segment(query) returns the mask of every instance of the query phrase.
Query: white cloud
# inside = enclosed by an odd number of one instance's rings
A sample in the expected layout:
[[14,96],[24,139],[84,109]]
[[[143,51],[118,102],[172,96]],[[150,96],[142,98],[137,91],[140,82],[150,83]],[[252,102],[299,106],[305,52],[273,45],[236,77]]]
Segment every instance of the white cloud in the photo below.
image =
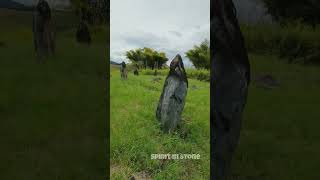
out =
[[195,45],[199,44],[205,39],[210,39],[210,0],[133,0],[111,0],[111,47],[111,60],[119,62],[125,60],[125,52],[128,50],[137,48],[150,47],[160,51],[164,51],[170,60],[179,52],[184,57],[184,53]]

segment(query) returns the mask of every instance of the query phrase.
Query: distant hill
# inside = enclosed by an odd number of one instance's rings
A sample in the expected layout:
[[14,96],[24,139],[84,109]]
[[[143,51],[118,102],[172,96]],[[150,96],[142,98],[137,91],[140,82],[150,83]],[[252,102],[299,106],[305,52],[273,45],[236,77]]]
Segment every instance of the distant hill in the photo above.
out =
[[[70,9],[71,5],[71,4],[70,0],[45,0],[48,2],[51,9],[60,10],[66,10]],[[38,3],[38,0],[10,0],[21,4],[22,4],[26,6],[34,6],[37,1]],[[1,1],[3,0],[0,0]]]
[[119,65],[121,64],[114,61],[111,61],[110,59],[110,64],[113,65]]
[[23,10],[32,10],[32,7],[31,6],[27,6],[17,2],[10,0],[0,0],[0,8],[12,9]]

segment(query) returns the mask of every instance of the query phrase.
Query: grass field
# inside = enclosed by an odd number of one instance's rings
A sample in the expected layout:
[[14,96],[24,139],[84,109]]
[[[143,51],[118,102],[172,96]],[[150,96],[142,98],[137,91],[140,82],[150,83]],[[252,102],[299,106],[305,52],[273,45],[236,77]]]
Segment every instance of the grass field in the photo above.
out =
[[[319,114],[320,67],[314,66],[305,66],[294,64],[288,64],[283,60],[279,60],[277,56],[267,55],[250,55],[253,80],[249,90],[249,96],[243,119],[243,127],[239,146],[234,157],[233,170],[231,180],[273,180],[318,179],[317,169],[320,165],[320,157],[318,153],[320,149]],[[156,83],[152,81],[154,76],[150,75],[136,76],[130,75],[128,81],[121,81],[118,69],[112,71],[111,86],[111,165],[112,179],[127,179],[132,176],[137,177],[147,177],[155,179],[208,179],[209,171],[208,153],[209,119],[208,109],[209,103],[209,87],[207,83],[191,79],[191,86],[195,85],[200,88],[194,91],[189,88],[186,107],[183,116],[186,122],[182,127],[182,131],[172,135],[165,135],[160,132],[155,117],[155,110],[162,88],[165,76],[161,76],[162,80]],[[199,152],[205,156],[201,161],[175,161],[163,162],[150,160],[150,153],[175,153],[177,152]],[[254,80],[257,76],[266,74],[272,75],[279,83],[279,87],[269,90],[259,88]],[[187,139],[182,137],[187,135]]]
[[244,115],[240,144],[236,152],[233,167],[233,180],[296,180],[306,179],[315,180],[320,178],[317,170],[320,165],[320,158],[319,154],[320,148],[320,136],[319,129],[320,123],[319,106],[320,98],[319,94],[320,90],[320,67],[304,66],[292,64],[287,64],[280,60],[276,57],[267,55],[250,55],[250,61],[252,66],[253,78],[260,74],[270,74],[276,78],[279,82],[280,86],[272,90],[266,90],[259,88],[253,82],[251,85],[247,104]]
[[5,180],[42,179],[80,180],[105,179],[107,166],[106,155],[106,136],[107,130],[106,97],[106,68],[108,43],[107,28],[92,28],[93,44],[89,47],[75,43],[75,29],[77,21],[72,14],[62,13],[54,13],[54,18],[57,29],[57,37],[56,41],[57,51],[55,56],[48,59],[46,63],[42,64],[37,63],[35,59],[32,32],[32,17],[30,12],[22,12],[0,9],[0,80],[1,84],[0,97],[0,179]]
[[[137,179],[151,178],[156,179],[209,179],[209,162],[210,142],[209,115],[210,110],[209,101],[209,83],[189,79],[189,87],[184,111],[182,116],[183,120],[183,124],[179,130],[172,134],[165,134],[161,132],[158,122],[155,117],[156,109],[166,76],[156,76],[162,79],[158,81],[154,81],[155,76],[146,75],[134,76],[131,71],[127,80],[120,80],[119,68],[112,68],[110,85],[111,123],[111,179],[128,179],[133,176]],[[158,154],[200,154],[201,160],[169,160],[165,161],[159,160],[151,160],[151,154]]]

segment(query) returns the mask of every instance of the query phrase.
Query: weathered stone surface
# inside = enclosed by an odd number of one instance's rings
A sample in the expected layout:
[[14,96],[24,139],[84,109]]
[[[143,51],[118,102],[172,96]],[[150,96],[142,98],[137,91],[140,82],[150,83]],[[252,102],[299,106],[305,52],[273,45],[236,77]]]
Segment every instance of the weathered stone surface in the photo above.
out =
[[247,96],[250,79],[250,66],[247,53],[245,46],[244,41],[236,16],[235,8],[232,0],[213,0],[212,3],[211,32],[212,36],[213,48],[211,51],[211,79],[211,145],[211,165],[212,179],[219,180],[225,180],[230,173],[230,169],[232,158],[239,141],[240,135],[242,114],[246,103]]
[[127,79],[127,72],[126,63],[124,62],[122,62],[120,67],[120,71],[121,79]]
[[185,98],[187,94],[188,83],[186,74],[182,60],[181,56],[177,55],[172,61],[170,65],[170,70],[164,84],[163,91],[160,98],[156,113],[156,116],[160,123],[163,131],[169,133],[173,131],[181,121],[181,116],[185,103]]
[[34,10],[33,17],[33,29],[34,37],[35,49],[37,53],[38,57],[45,57],[51,54],[54,54],[55,47],[54,40],[54,35],[51,17],[51,10],[48,3],[44,0],[40,0],[36,6]]
[[255,85],[260,88],[262,88],[268,90],[273,89],[280,86],[280,84],[272,75],[268,74],[264,75],[261,75],[256,77],[254,81]]

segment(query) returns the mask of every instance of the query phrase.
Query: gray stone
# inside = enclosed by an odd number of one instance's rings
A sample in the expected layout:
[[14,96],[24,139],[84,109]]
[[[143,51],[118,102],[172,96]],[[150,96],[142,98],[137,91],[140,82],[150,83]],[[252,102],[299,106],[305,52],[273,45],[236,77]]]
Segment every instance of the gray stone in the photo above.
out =
[[120,70],[121,79],[125,79],[123,80],[127,79],[127,69],[126,64],[124,61],[121,63]]
[[156,112],[156,116],[161,125],[162,130],[167,133],[173,132],[181,120],[181,115],[184,108],[186,95],[187,95],[188,83],[186,74],[181,56],[177,55],[172,61],[170,65],[170,70],[168,75],[165,81],[163,89]]
[[255,81],[255,85],[259,88],[262,88],[268,90],[270,90],[280,86],[280,84],[272,75],[268,74],[264,75],[261,75],[255,78],[254,83]]
[[33,17],[33,26],[34,40],[35,48],[38,58],[41,58],[46,57],[51,54],[51,55],[54,54],[55,49],[54,38],[53,28],[51,18],[51,10],[48,3],[44,0],[40,0],[36,6],[34,10]]
[[84,21],[81,21],[78,27],[76,35],[77,41],[80,43],[84,43],[89,45],[91,42],[91,37],[88,26]]
[[138,76],[139,74],[139,73],[138,69],[135,69],[134,71],[134,75]]
[[231,164],[233,155],[239,142],[241,128],[242,114],[244,110],[247,98],[248,88],[250,81],[250,66],[247,53],[245,46],[244,41],[236,16],[235,8],[232,0],[213,0],[211,5],[213,5],[211,21],[211,29],[213,48],[211,51],[211,73],[212,77],[211,84],[211,136],[211,165],[212,179],[219,180],[225,180],[231,173]]

